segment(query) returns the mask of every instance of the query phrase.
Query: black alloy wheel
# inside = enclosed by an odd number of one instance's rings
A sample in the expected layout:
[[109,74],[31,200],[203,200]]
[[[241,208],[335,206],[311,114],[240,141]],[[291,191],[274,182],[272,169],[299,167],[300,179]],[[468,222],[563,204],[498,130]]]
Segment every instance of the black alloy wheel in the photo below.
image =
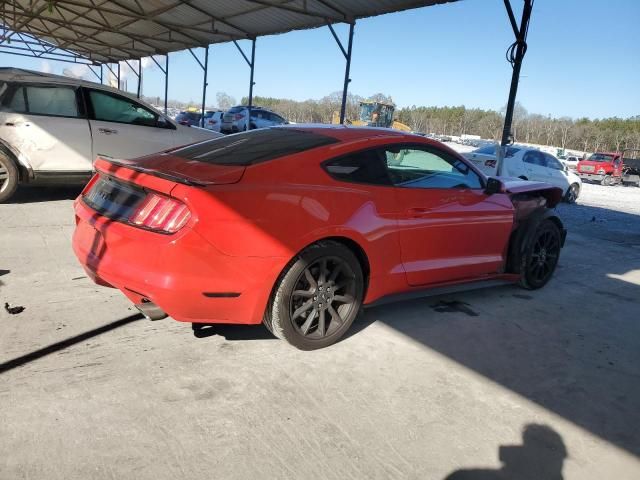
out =
[[364,294],[364,281],[362,268],[358,259],[352,250],[343,244],[332,240],[325,240],[309,246],[294,258],[285,269],[276,283],[269,305],[265,314],[264,323],[274,335],[303,350],[311,350],[329,346],[341,338],[353,322],[360,310]]
[[295,288],[291,295],[289,314],[295,328],[305,337],[320,339],[330,336],[342,327],[356,305],[356,285],[355,275],[348,263],[339,257],[323,257],[305,268],[295,284]]
[[531,289],[541,288],[549,281],[556,268],[559,259],[561,247],[561,233],[559,227],[552,220],[544,220],[540,224],[531,237],[526,254],[523,259],[524,263],[522,271],[521,285],[526,288]]

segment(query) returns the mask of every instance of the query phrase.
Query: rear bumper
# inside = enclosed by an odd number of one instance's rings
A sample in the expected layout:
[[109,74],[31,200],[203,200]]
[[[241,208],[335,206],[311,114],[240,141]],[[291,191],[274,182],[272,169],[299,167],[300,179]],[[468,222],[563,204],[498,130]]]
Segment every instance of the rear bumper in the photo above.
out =
[[196,232],[188,226],[173,235],[164,235],[143,230],[110,220],[97,214],[80,200],[76,200],[75,208],[77,225],[73,237],[73,251],[89,276],[98,284],[118,287],[135,305],[149,300],[177,321],[199,323],[231,323],[252,324],[261,323],[272,287],[287,259],[279,258],[233,257],[222,254]]

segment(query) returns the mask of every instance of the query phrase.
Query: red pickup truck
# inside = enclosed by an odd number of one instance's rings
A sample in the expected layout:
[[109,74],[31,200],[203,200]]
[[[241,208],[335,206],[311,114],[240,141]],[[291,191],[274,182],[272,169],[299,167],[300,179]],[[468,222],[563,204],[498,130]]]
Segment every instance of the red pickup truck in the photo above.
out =
[[591,181],[599,183],[606,186],[616,184],[621,182],[623,171],[623,161],[621,152],[595,152],[588,159],[579,161],[577,165],[577,173],[583,181]]

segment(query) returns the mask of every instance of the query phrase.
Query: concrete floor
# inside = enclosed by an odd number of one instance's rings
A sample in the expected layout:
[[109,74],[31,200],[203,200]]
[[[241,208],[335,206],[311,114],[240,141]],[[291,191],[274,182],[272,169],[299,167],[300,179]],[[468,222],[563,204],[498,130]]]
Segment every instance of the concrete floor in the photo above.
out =
[[16,203],[0,206],[0,301],[27,307],[17,316],[0,311],[0,479],[215,479],[271,478],[276,479],[443,479],[456,472],[451,478],[556,478],[561,470],[566,479],[640,479],[640,217],[630,214],[623,220],[631,225],[613,239],[602,239],[602,226],[587,220],[590,206],[563,206],[571,232],[555,278],[544,290],[532,292],[506,287],[389,305],[366,310],[347,339],[328,349],[302,353],[273,338],[261,327],[216,327],[195,338],[189,325],[167,320],[153,323],[140,319],[121,293],[92,285],[74,258],[70,246],[73,190],[22,192]]

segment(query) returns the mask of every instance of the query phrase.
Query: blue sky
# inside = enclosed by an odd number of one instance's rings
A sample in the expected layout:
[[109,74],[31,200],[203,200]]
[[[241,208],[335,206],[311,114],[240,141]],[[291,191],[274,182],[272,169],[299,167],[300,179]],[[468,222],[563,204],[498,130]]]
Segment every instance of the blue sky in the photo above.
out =
[[[422,105],[448,105],[500,109],[506,102],[512,67],[505,61],[505,52],[513,37],[502,0],[464,0],[459,2],[359,20],[355,28],[350,91],[365,96],[380,92],[390,95],[399,106]],[[597,118],[613,116],[626,117],[640,114],[640,0],[536,0],[528,38],[529,47],[523,66],[518,98],[528,111],[546,115]],[[319,98],[342,88],[345,61],[327,27],[259,38],[256,45],[255,95],[297,99]],[[238,100],[248,92],[249,69],[233,44],[210,47],[207,105],[215,105],[215,92],[226,91]],[[198,103],[201,96],[201,70],[188,52],[176,52],[170,56],[169,98]],[[55,74],[67,65],[56,61],[45,67],[42,61],[0,54],[0,64],[39,69],[50,67]],[[155,66],[144,71],[143,94],[163,95],[163,77]],[[346,43],[348,27],[340,25],[335,28]],[[519,18],[521,0],[511,0]],[[130,80],[128,89],[135,90],[135,82]],[[240,42],[248,52],[249,42]]]

